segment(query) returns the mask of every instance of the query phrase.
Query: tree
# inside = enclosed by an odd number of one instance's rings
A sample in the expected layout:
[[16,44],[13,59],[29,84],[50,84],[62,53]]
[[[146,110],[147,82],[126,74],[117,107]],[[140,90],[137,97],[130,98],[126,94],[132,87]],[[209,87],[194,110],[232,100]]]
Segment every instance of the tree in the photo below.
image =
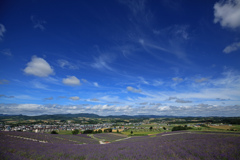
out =
[[58,134],[58,132],[54,130],[50,133],[53,134]]
[[99,128],[98,133],[102,133],[102,130],[100,129]]
[[131,131],[131,134],[133,134],[133,131]]
[[119,133],[119,130],[117,128],[117,133]]
[[154,128],[152,126],[148,129],[152,130]]
[[176,126],[172,128],[172,131],[184,130],[191,129],[193,128],[189,127],[188,128],[185,124],[185,126]]
[[79,131],[78,129],[74,129],[72,132],[72,134],[76,135],[77,133],[78,135]]
[[167,128],[163,127],[164,130],[167,130],[165,129]]

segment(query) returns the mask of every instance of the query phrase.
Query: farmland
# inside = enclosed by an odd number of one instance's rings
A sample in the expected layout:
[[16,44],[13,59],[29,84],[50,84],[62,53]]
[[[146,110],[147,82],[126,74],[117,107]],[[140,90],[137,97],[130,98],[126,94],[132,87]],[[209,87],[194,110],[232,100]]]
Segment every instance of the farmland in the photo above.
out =
[[43,133],[11,132],[0,132],[0,159],[6,160],[7,159],[65,159],[109,159],[178,159],[239,159],[240,155],[240,134],[234,132],[230,133],[201,132],[201,134],[199,132],[179,131],[175,132],[169,132],[157,134],[154,136],[137,136],[125,138],[127,136],[111,133],[94,134],[100,139],[107,139],[113,143],[106,144],[99,144],[99,141],[86,135],[54,135]]

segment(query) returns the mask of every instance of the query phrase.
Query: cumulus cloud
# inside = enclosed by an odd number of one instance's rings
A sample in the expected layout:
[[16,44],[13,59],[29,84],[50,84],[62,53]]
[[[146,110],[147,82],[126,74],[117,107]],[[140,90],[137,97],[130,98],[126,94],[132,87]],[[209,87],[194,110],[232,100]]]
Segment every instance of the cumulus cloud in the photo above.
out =
[[142,90],[141,89],[137,89],[130,86],[128,86],[127,89],[129,92],[138,93],[142,92]]
[[42,20],[40,20],[35,16],[34,15],[30,17],[31,20],[33,24],[34,29],[41,29],[39,30],[44,31],[45,29],[44,23],[45,25],[46,23],[46,21]]
[[219,22],[222,27],[226,27],[230,28],[235,29],[239,27],[240,27],[240,0],[222,0],[219,2],[215,3],[214,8],[214,23],[218,23]]
[[81,85],[80,81],[77,77],[73,76],[67,76],[67,78],[65,78],[61,81],[66,85],[73,86],[77,86]]
[[52,74],[54,74],[54,72],[53,68],[49,65],[47,61],[46,61],[42,58],[38,58],[37,56],[33,56],[31,61],[28,64],[27,62],[27,66],[24,70],[25,73],[28,74],[40,77],[46,77]]
[[0,40],[2,40],[4,36],[4,34],[6,31],[5,26],[2,24],[0,24]]
[[[227,47],[224,48],[223,52],[226,53],[230,53],[239,49],[240,49],[240,42],[236,42],[232,44],[227,46]],[[239,17],[239,19],[240,19],[240,18]]]
[[0,85],[7,84],[9,84],[9,81],[5,79],[1,79],[0,81]]
[[75,101],[76,100],[80,100],[80,98],[81,97],[75,96],[68,98]]

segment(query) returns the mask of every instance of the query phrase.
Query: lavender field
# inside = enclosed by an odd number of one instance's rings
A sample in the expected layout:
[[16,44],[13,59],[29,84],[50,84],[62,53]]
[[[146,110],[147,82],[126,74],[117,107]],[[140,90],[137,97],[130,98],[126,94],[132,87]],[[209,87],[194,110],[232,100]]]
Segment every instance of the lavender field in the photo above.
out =
[[[62,160],[69,159],[78,159],[82,160],[103,159],[124,160],[140,159],[144,160],[167,159],[169,160],[174,159],[199,160],[204,159],[236,160],[240,159],[240,134],[228,134],[224,133],[220,134],[211,133],[175,132],[160,134],[153,136],[131,137],[131,138],[107,144],[99,144],[99,142],[94,139],[90,138],[85,135],[59,135],[41,134],[21,132],[0,132],[0,159],[4,160],[33,159],[43,160],[48,159],[58,159]],[[108,135],[100,134],[103,137]]]

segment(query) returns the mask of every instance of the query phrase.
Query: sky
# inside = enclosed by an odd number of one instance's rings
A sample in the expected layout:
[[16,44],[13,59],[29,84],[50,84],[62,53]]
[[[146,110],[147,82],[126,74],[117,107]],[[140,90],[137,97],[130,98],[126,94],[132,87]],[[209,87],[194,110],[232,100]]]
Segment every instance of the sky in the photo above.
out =
[[240,0],[100,0],[78,0],[74,1],[58,0],[1,0],[0,5],[0,114],[20,114],[29,115],[79,113],[92,113],[100,115],[161,115],[184,116],[240,116]]

